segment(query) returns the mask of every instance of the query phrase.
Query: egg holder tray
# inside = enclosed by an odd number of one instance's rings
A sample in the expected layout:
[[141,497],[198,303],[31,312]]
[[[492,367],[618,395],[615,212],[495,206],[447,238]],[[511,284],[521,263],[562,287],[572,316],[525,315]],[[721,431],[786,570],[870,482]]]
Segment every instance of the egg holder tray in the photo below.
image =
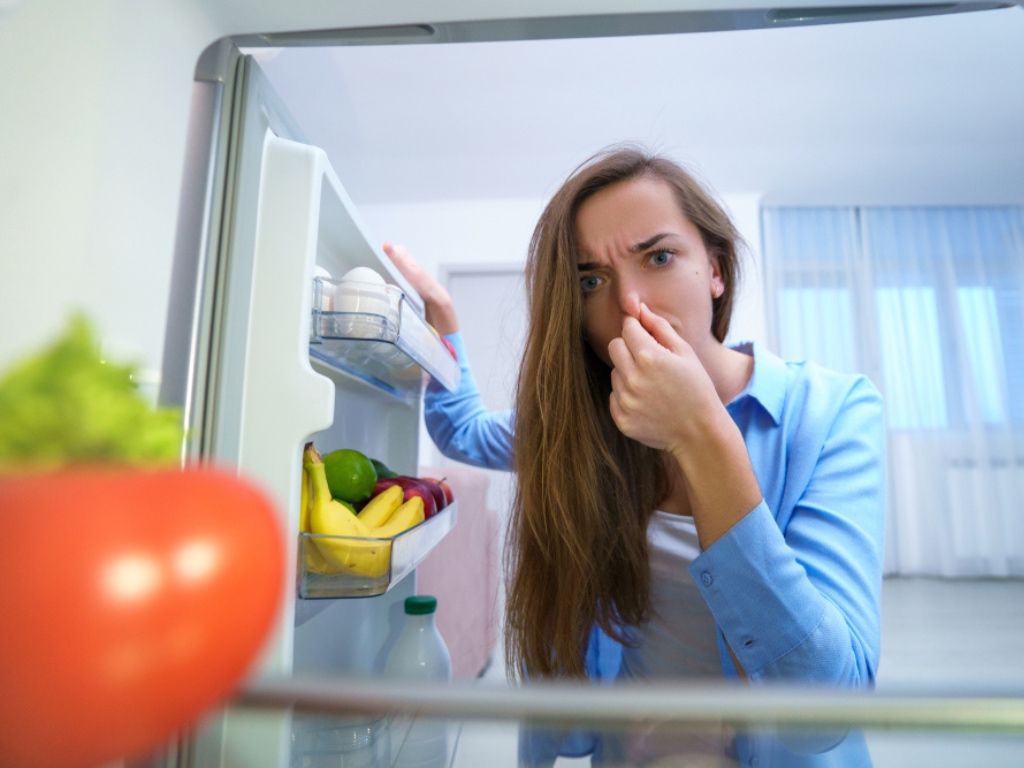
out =
[[[457,522],[457,499],[425,521],[392,537],[380,539],[300,533],[298,543],[298,596],[303,599],[370,597],[384,594],[411,572],[448,534]],[[353,566],[345,572],[319,573],[311,569],[310,564],[315,563],[314,552],[319,553],[322,544],[340,553],[351,552],[358,553]]]
[[361,311],[335,311],[333,298],[340,282],[317,276],[314,280],[312,321],[310,333],[310,353],[311,357],[366,381],[402,399],[419,395],[423,370],[449,390],[456,389],[459,381],[459,366],[435,330],[425,322],[401,290],[394,286],[345,281],[346,305],[358,307]]

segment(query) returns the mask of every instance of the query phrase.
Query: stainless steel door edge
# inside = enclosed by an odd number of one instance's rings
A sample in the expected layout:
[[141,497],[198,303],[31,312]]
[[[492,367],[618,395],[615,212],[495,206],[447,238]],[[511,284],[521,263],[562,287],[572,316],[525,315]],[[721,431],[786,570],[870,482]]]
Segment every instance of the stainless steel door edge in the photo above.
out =
[[198,67],[193,89],[175,245],[162,366],[162,382],[159,398],[162,405],[182,407],[188,439],[183,447],[183,461],[203,456],[204,416],[206,412],[212,336],[215,312],[216,277],[222,241],[222,227],[229,186],[229,154],[232,114],[236,114],[234,84],[239,53],[229,41],[223,40],[209,47],[199,63],[215,60],[221,74],[216,77]]
[[424,716],[462,720],[503,720],[567,726],[622,727],[653,720],[661,724],[695,725],[722,722],[737,726],[858,727],[933,729],[1024,734],[1024,691],[988,691],[933,695],[926,691],[899,693],[863,692],[787,687],[752,687],[733,685],[686,685],[622,684],[597,686],[566,683],[533,683],[519,687],[468,682],[442,686],[396,682],[387,680],[266,678],[250,683],[237,697],[233,705],[244,708],[278,708],[337,715],[415,712]]

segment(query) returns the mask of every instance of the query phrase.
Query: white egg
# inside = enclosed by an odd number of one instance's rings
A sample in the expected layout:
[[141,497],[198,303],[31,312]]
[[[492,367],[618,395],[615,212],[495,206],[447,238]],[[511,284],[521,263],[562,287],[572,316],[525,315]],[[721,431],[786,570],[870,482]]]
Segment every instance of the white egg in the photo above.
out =
[[373,269],[366,267],[356,267],[345,273],[341,279],[343,281],[355,281],[380,285],[385,285],[386,283],[383,277]]
[[333,300],[333,310],[340,312],[363,313],[387,316],[390,303],[385,281],[376,271],[365,267],[357,267],[345,273],[335,289]]

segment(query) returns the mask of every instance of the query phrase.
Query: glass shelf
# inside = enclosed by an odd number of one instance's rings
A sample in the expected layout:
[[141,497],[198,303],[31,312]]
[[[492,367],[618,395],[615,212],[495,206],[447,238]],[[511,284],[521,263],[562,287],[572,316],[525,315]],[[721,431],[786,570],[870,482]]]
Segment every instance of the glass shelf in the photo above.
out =
[[[321,535],[303,532],[299,535],[298,596],[303,599],[369,597],[384,594],[415,568],[452,529],[456,523],[458,501],[455,500],[429,519],[393,537],[380,539]],[[318,554],[318,543],[328,545],[337,551],[352,551],[352,566],[344,572],[316,572],[309,565],[313,560],[312,554]]]
[[314,280],[314,294],[309,352],[312,357],[370,383],[398,397],[405,398],[418,396],[422,383],[421,371],[425,371],[446,388],[453,391],[458,385],[460,374],[458,364],[438,334],[422,319],[398,287],[346,281],[345,286],[357,296],[349,305],[371,311],[334,311],[332,298],[340,282],[317,276]]

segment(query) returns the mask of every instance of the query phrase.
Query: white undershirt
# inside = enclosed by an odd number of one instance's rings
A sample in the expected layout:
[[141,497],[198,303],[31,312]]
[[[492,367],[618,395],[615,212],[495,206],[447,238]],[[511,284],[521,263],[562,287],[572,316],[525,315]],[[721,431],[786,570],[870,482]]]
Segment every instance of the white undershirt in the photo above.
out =
[[648,534],[651,580],[650,620],[643,625],[629,629],[627,636],[632,642],[623,650],[623,670],[626,676],[637,679],[722,678],[722,672],[714,619],[687,568],[701,552],[694,519],[657,510],[649,521]]

